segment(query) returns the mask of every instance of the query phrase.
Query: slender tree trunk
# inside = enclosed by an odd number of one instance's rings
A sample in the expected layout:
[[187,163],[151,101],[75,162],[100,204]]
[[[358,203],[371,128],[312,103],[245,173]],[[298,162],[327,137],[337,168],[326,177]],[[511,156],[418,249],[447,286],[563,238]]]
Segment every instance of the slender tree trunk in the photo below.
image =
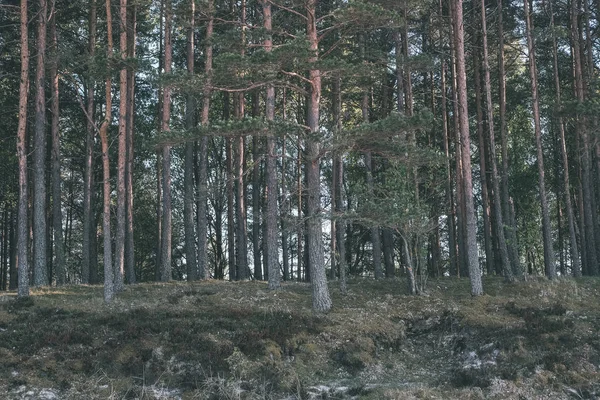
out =
[[[263,267],[261,261],[261,213],[261,169],[262,157],[260,153],[261,149],[261,138],[257,135],[252,136],[252,155],[253,159],[252,170],[252,219],[253,217],[252,230],[253,262],[254,268],[254,279],[259,280],[263,280]],[[252,93],[252,118],[258,118],[260,113],[260,93],[256,91]],[[266,237],[263,237],[262,245],[264,253],[265,269],[264,279],[266,279],[268,270],[267,266],[266,241]],[[266,232],[266,219],[262,230]],[[265,188],[265,196],[268,196],[268,192]],[[264,10],[264,5],[260,5],[262,6]]]
[[475,90],[477,115],[477,131],[479,143],[480,184],[481,184],[482,207],[484,236],[484,245],[486,258],[485,265],[488,274],[491,274],[494,269],[493,266],[494,262],[493,253],[490,208],[490,204],[487,177],[487,161],[486,163],[487,154],[484,137],[484,128],[481,86],[481,76],[480,69],[481,65],[480,54],[474,53]]
[[[194,185],[194,143],[190,142],[186,142],[185,146],[184,185],[184,220],[185,242],[185,252],[187,272],[187,280],[192,281],[197,279],[197,266],[198,256],[196,250],[194,211],[195,194]],[[191,0],[190,5],[190,19],[187,31],[187,72],[191,79],[194,75],[194,67],[195,45],[194,41],[195,21],[195,0]],[[194,97],[191,93],[187,95],[185,112],[186,124],[186,129],[191,131],[195,125],[195,110],[196,106]]]
[[[207,278],[207,216],[208,186],[208,138],[204,136],[200,138],[199,147],[199,157],[198,174],[199,178],[197,208],[198,257],[198,276],[201,280]],[[205,73],[207,77],[207,83],[203,90],[203,105],[202,109],[201,122],[203,126],[209,125],[209,116],[211,93],[210,85],[212,74],[213,48],[211,43],[213,34],[214,14],[214,7],[213,0],[209,0],[208,5],[206,9],[209,14],[206,30],[205,65]],[[233,242],[229,242],[229,246],[233,247]],[[227,107],[229,101],[227,96],[226,99]],[[230,224],[227,229],[232,229]],[[229,189],[229,180],[227,186]]]
[[465,217],[464,223],[466,227],[466,247],[472,295],[479,295],[483,294],[483,289],[480,270],[478,260],[476,234],[477,228],[473,197],[473,193],[471,173],[470,143],[468,117],[468,108],[465,63],[462,0],[457,0],[454,15],[455,30],[456,54],[457,84],[458,106],[458,116],[460,131],[460,140],[462,160],[462,170],[463,174],[462,181],[464,197]]
[[[126,221],[125,244],[125,276],[127,284],[132,284],[136,283],[135,268],[134,235],[133,221],[134,217],[133,200],[134,135],[135,97],[135,69],[130,61],[127,70],[127,103],[126,146],[125,185],[126,195]],[[128,7],[127,36],[127,57],[132,60],[136,55],[136,41],[137,5],[135,2]]]
[[59,120],[59,87],[58,64],[58,54],[56,24],[56,9],[54,9],[50,19],[50,31],[52,51],[52,58],[50,68],[51,90],[51,108],[52,120],[51,125],[52,147],[52,203],[53,239],[55,261],[56,281],[58,285],[66,284],[65,250],[64,246],[62,226],[62,212],[61,168]]
[[[570,189],[569,166],[565,134],[565,124],[561,114],[559,113],[558,118],[559,138],[559,142],[563,171],[563,189],[565,196],[565,207],[567,214],[567,221],[569,229],[569,234],[571,258],[571,266],[572,272],[575,277],[581,276],[581,266],[580,262],[576,236],[574,212],[570,194]],[[557,104],[562,107],[561,96],[561,86],[559,76],[558,55],[557,46],[554,28],[554,18],[552,8],[552,2],[549,2],[550,6],[550,23],[552,35],[553,61],[554,78]]]
[[[266,191],[267,197],[266,222],[266,236],[264,241],[266,245],[266,253],[268,264],[268,280],[270,289],[277,289],[280,287],[281,275],[279,265],[279,256],[277,234],[278,206],[277,205],[277,174],[275,158],[275,138],[270,135],[267,138],[267,153],[266,166],[267,182]],[[272,24],[271,3],[266,0],[262,1],[263,8],[264,26],[267,33],[264,43],[265,51],[270,52],[273,45],[271,36]],[[266,99],[266,120],[273,121],[275,117],[275,88],[268,85]]]
[[[169,145],[165,145],[162,150],[162,211],[161,258],[161,281],[165,282],[172,280],[171,271],[172,218],[171,179],[171,149]],[[164,74],[171,74],[172,64],[172,32],[171,34],[172,13],[171,0],[165,0],[165,19],[164,44],[165,48],[164,61]],[[168,85],[163,88],[163,107],[161,119],[161,130],[165,132],[170,130],[171,89]]]
[[127,70],[125,61],[127,57],[127,0],[120,0],[119,14],[120,48],[120,52],[122,65],[120,71],[120,83],[118,143],[117,176],[117,199],[116,222],[115,251],[115,258],[114,262],[115,274],[115,290],[118,292],[123,290],[124,286],[124,260],[126,225],[126,203],[125,180],[125,168],[127,153],[126,145],[127,115],[127,93],[128,89],[127,80]]
[[[488,137],[490,156],[489,158],[492,172],[493,198],[494,205],[493,209],[495,213],[494,219],[495,223],[495,233],[498,244],[503,270],[503,275],[507,281],[512,281],[514,277],[510,262],[507,245],[504,234],[504,223],[501,211],[500,186],[496,160],[494,120],[489,61],[487,39],[487,28],[486,21],[485,0],[481,0],[481,18],[482,24],[483,56],[484,84],[486,96],[486,112],[488,123]],[[519,275],[523,275],[518,267]]]
[[[503,221],[505,222],[505,236],[513,273],[518,276],[522,275],[524,271],[521,267],[516,234],[516,225],[511,224],[510,221],[514,220],[515,216],[511,214],[509,185],[508,178],[509,171],[508,140],[508,129],[506,119],[506,79],[504,53],[503,4],[503,0],[498,0],[498,6],[497,10],[498,18],[498,36],[499,40],[498,55],[499,95],[499,115],[502,165],[501,163],[501,201]],[[495,146],[495,143],[491,142],[489,146]]]
[[[233,141],[230,137],[226,137],[226,168],[227,182],[226,186],[227,194],[227,214],[228,236],[228,257],[229,279],[232,281],[237,279],[237,275],[235,257],[236,253],[235,248],[235,230],[234,215],[235,211],[234,206],[234,176],[233,167],[234,163],[233,158]],[[226,92],[224,102],[226,109],[224,117],[225,121],[229,119],[229,114],[228,110],[229,106],[229,96]]]
[[106,0],[107,40],[107,50],[108,68],[105,86],[106,103],[105,118],[101,125],[99,134],[101,140],[103,171],[103,226],[104,260],[104,301],[107,303],[111,302],[115,294],[114,279],[114,273],[112,261],[111,220],[111,211],[110,207],[111,201],[109,151],[108,132],[112,118],[112,95],[111,91],[112,83],[110,71],[110,65],[113,54],[112,23],[111,0]]
[[[337,264],[339,272],[340,289],[343,293],[347,293],[346,271],[347,267],[346,258],[346,250],[344,236],[346,229],[346,224],[343,216],[344,212],[343,189],[343,155],[339,152],[334,152],[333,158],[334,196],[332,205],[335,216],[332,222],[335,226],[335,241],[336,245],[335,260]],[[342,125],[341,117],[342,105],[342,92],[341,88],[342,78],[338,74],[334,81],[334,100],[333,98],[334,108],[335,134],[339,137],[341,133]]]
[[49,285],[47,262],[47,233],[46,206],[47,197],[46,192],[46,120],[45,87],[46,45],[46,36],[48,7],[46,0],[39,0],[37,46],[37,61],[35,81],[36,92],[35,103],[35,129],[33,158],[34,156],[33,177],[34,184],[33,197],[33,251],[34,257],[33,280],[35,286]]
[[[19,192],[17,226],[17,231],[18,297],[24,297],[29,296],[29,274],[28,251],[28,197],[27,152],[26,126],[27,122],[27,106],[29,91],[29,60],[28,23],[28,15],[27,0],[21,0],[20,5],[20,38],[21,52],[20,56],[21,64],[19,98],[19,107],[17,141],[17,154],[19,167]],[[11,283],[10,287],[13,288],[14,284],[13,274],[11,272]]]
[[[586,270],[589,275],[598,275],[598,260],[596,255],[593,219],[591,180],[590,144],[590,140],[585,121],[583,116],[577,115],[577,122],[576,127],[579,139],[580,146],[581,170],[581,183],[582,189],[581,200],[583,207],[581,211],[581,224],[582,250],[585,260]],[[583,80],[581,48],[580,41],[580,36],[578,30],[578,18],[580,10],[576,0],[571,0],[571,35],[575,83],[575,93],[577,102],[581,104],[585,100]],[[583,244],[583,238],[585,241],[585,247]]]
[[[331,308],[332,304],[328,289],[324,261],[324,252],[322,240],[322,228],[320,196],[320,159],[321,145],[317,138],[309,138],[306,143],[307,207],[308,259],[311,280],[313,303],[313,309],[318,312],[326,312]],[[321,91],[321,71],[312,65],[309,70],[310,90],[307,118],[307,124],[311,132],[316,136],[319,130],[319,114]],[[318,61],[318,43],[316,10],[317,0],[308,0],[306,5],[307,17],[307,36],[310,46],[311,55],[308,60],[311,65]]]
[[542,226],[544,253],[544,263],[546,276],[551,279],[556,278],[556,270],[554,253],[551,232],[551,227],[548,203],[545,186],[545,175],[542,144],[538,91],[537,72],[532,31],[532,23],[529,11],[529,0],[524,0],[524,8],[527,33],[527,39],[529,58],[529,64],[532,94],[532,103],[536,142],[538,171],[539,175],[539,193],[542,212]]
[[[91,243],[91,235],[95,233],[92,227],[95,220],[92,205],[93,185],[92,187],[94,160],[94,144],[95,128],[93,123],[95,106],[94,102],[95,82],[90,68],[88,71],[88,77],[86,99],[86,112],[88,117],[86,131],[86,144],[84,174],[83,201],[83,223],[82,246],[82,260],[81,281],[84,285],[90,283]],[[88,54],[91,59],[95,56],[96,32],[96,25],[97,21],[96,10],[96,0],[90,0],[89,5],[88,28],[89,26]]]

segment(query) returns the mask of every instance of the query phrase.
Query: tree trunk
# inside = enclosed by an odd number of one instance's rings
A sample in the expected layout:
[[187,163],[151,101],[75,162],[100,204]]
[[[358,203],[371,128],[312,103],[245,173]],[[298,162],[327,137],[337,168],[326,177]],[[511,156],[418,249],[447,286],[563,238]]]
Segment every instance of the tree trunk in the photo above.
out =
[[[347,267],[346,258],[346,250],[344,236],[346,229],[346,224],[344,219],[343,182],[344,177],[343,170],[343,155],[338,152],[334,152],[333,159],[333,170],[334,194],[332,205],[335,217],[332,221],[335,227],[335,235],[334,239],[336,244],[335,259],[339,272],[340,289],[343,293],[347,293],[346,271]],[[339,75],[334,78],[334,97],[333,101],[334,105],[335,134],[339,137],[342,127],[341,115],[342,107],[342,100],[341,89],[342,77]]]
[[546,276],[551,279],[556,278],[556,270],[554,253],[551,232],[551,227],[548,203],[545,186],[545,175],[542,144],[540,115],[538,93],[537,70],[534,50],[534,46],[532,30],[533,29],[529,11],[529,0],[524,0],[524,7],[529,58],[529,64],[532,94],[532,104],[536,143],[537,153],[537,161],[539,177],[539,192],[542,214],[542,226],[544,253],[544,263]]
[[[197,279],[197,267],[198,255],[196,251],[194,211],[195,194],[194,187],[194,143],[190,142],[186,142],[185,146],[184,185],[184,211],[185,253],[187,272],[187,281],[193,281]],[[190,19],[187,31],[187,71],[191,80],[194,75],[194,67],[195,45],[194,41],[195,19],[195,0],[190,1]],[[189,132],[195,127],[195,101],[194,97],[191,93],[187,95],[185,111],[186,128]]]
[[[95,82],[92,76],[91,66],[88,70],[88,77],[86,99],[86,112],[88,116],[86,130],[86,144],[84,172],[83,195],[83,222],[82,245],[82,260],[81,283],[86,284],[90,283],[91,245],[91,235],[95,233],[92,227],[95,220],[92,206],[93,186],[92,188],[94,160],[94,144],[95,128],[93,123],[95,106],[94,104]],[[97,21],[96,10],[96,0],[90,0],[88,21],[89,27],[88,54],[91,59],[95,57],[96,33],[96,25]]]
[[[576,127],[579,139],[580,146],[582,193],[581,200],[583,207],[581,211],[582,226],[581,227],[581,236],[585,241],[585,247],[582,239],[582,252],[585,260],[586,270],[589,275],[598,275],[598,260],[596,255],[593,219],[591,182],[590,139],[583,115],[576,115]],[[581,104],[585,100],[583,80],[581,48],[578,29],[578,18],[580,10],[577,4],[577,0],[572,0],[571,5],[571,36],[574,68],[575,88],[576,101]]]
[[[328,290],[325,272],[323,243],[322,238],[322,228],[320,196],[320,158],[321,146],[317,137],[307,139],[306,144],[307,208],[308,262],[310,270],[313,304],[313,310],[319,312],[327,312],[332,305]],[[319,111],[321,92],[321,71],[312,66],[309,71],[310,89],[307,118],[307,124],[311,132],[316,136],[319,130]],[[310,46],[311,55],[308,63],[315,64],[318,59],[318,43],[316,10],[317,0],[308,0],[306,5],[307,17],[307,36]]]
[[37,61],[35,81],[36,92],[35,103],[35,129],[33,159],[34,157],[33,176],[34,185],[33,196],[33,251],[34,257],[33,280],[35,286],[49,285],[47,262],[47,246],[46,193],[46,116],[45,93],[45,73],[47,14],[47,0],[39,0],[37,46]]
[[[20,5],[20,38],[21,52],[20,56],[21,64],[19,98],[19,107],[17,141],[17,153],[19,169],[19,192],[17,226],[18,297],[24,297],[29,296],[29,275],[28,252],[28,201],[27,148],[26,130],[27,118],[27,106],[29,91],[29,53],[28,30],[28,17],[27,0],[21,0]],[[11,274],[11,289],[14,283],[13,274]]]
[[[263,280],[263,267],[261,261],[261,207],[261,169],[262,157],[260,153],[261,149],[261,138],[257,135],[252,136],[252,155],[253,159],[252,172],[252,219],[253,217],[252,230],[253,262],[254,268],[254,279],[259,280]],[[252,95],[252,118],[258,118],[260,113],[260,93],[256,90]],[[265,259],[265,264],[267,263],[266,244],[266,237],[263,237],[262,245]],[[268,267],[265,265],[264,273],[264,278],[267,278]],[[266,233],[266,220],[263,229]],[[265,191],[265,197],[269,193]],[[266,16],[262,17],[266,20]]]
[[[171,182],[171,149],[169,145],[165,145],[162,150],[162,218],[161,251],[161,281],[165,282],[171,280],[172,225]],[[165,45],[164,64],[164,74],[171,74],[172,62],[172,38],[171,29],[172,15],[171,0],[165,0],[165,6],[164,47]],[[170,130],[171,89],[168,85],[163,88],[163,106],[161,118],[161,131],[166,132]]]
[[50,69],[51,89],[51,107],[52,121],[51,125],[52,147],[52,204],[53,240],[55,261],[56,281],[58,285],[62,285],[66,283],[65,249],[64,245],[62,227],[61,176],[60,139],[59,124],[59,87],[58,64],[58,54],[56,24],[56,10],[53,11],[50,21],[50,31],[52,51],[52,57]]
[[[571,263],[572,274],[576,277],[581,277],[581,267],[575,229],[575,218],[570,193],[569,165],[565,134],[565,124],[561,114],[559,113],[558,118],[559,138],[559,142],[563,171],[563,189],[565,197],[565,207],[567,214],[567,220],[569,231],[570,248],[572,264]],[[552,8],[552,2],[549,2],[550,8],[550,25],[552,34],[553,64],[554,78],[557,104],[562,107],[561,96],[561,86],[559,76],[558,55],[557,46],[554,28],[554,18]]]
[[120,0],[119,16],[120,46],[120,53],[122,65],[120,71],[120,83],[118,143],[117,172],[117,199],[116,222],[115,251],[114,267],[115,269],[115,290],[118,292],[124,290],[124,260],[126,225],[126,203],[125,180],[125,168],[127,153],[126,145],[127,127],[127,93],[128,89],[127,80],[127,70],[125,61],[127,56],[127,0]]
[[[135,71],[130,61],[127,71],[127,103],[126,146],[125,185],[126,195],[126,209],[125,256],[125,276],[127,284],[132,284],[136,283],[135,268],[134,235],[133,221],[134,217],[133,200],[134,138],[135,95]],[[127,35],[127,57],[133,59],[136,54],[136,22],[137,5],[135,2],[128,8]]]
[[480,71],[481,63],[479,54],[474,53],[474,64],[475,86],[477,117],[477,131],[479,143],[480,185],[481,183],[482,208],[484,236],[484,245],[486,258],[485,263],[486,269],[489,275],[494,270],[493,265],[494,264],[491,227],[490,204],[487,177],[487,161],[486,163],[487,154],[484,137],[484,127],[481,88],[481,76]]
[[[208,277],[207,268],[207,225],[208,177],[208,138],[204,136],[200,138],[199,147],[199,153],[198,174],[199,180],[198,189],[197,212],[198,255],[198,275],[199,279],[204,279]],[[205,65],[205,73],[207,77],[207,84],[203,90],[203,105],[201,119],[202,126],[207,126],[209,122],[209,116],[211,93],[210,85],[212,73],[213,49],[211,42],[213,33],[214,13],[214,7],[213,0],[209,0],[207,8],[209,15],[206,30]],[[225,101],[228,105],[228,96]],[[234,246],[232,241],[229,246]]]
[[464,222],[466,229],[465,247],[466,247],[471,288],[472,295],[479,295],[483,294],[483,288],[481,278],[481,272],[479,267],[477,249],[476,231],[477,229],[474,205],[471,172],[470,143],[468,117],[468,107],[465,64],[463,20],[462,0],[457,0],[456,3],[454,17],[455,28],[457,83],[459,129],[462,161],[462,181],[463,197],[465,213],[465,218]]
[[495,213],[494,219],[495,225],[495,233],[498,244],[503,270],[503,275],[507,281],[512,281],[514,277],[509,258],[508,250],[504,234],[504,223],[501,211],[501,205],[499,179],[496,161],[495,138],[493,109],[490,72],[487,41],[487,30],[486,21],[485,0],[481,0],[481,14],[482,28],[484,84],[486,96],[486,106],[488,125],[488,137],[490,156],[489,158],[492,171],[493,199],[494,205],[493,209]]
[[107,74],[105,86],[106,103],[105,118],[101,125],[99,134],[101,139],[103,172],[103,229],[104,251],[104,301],[109,304],[115,295],[114,278],[112,259],[111,224],[111,211],[110,207],[111,203],[110,173],[108,132],[112,118],[112,97],[111,88],[112,84],[110,70],[110,61],[113,55],[112,23],[111,0],[106,0],[107,38]]
[[[266,255],[268,263],[268,280],[270,289],[277,289],[280,287],[281,275],[279,265],[279,256],[277,234],[278,206],[277,205],[277,174],[275,158],[275,138],[270,135],[267,138],[266,170],[267,180],[266,192],[267,196],[266,223],[266,236],[263,241],[266,245]],[[264,26],[267,33],[264,43],[265,51],[270,53],[273,45],[271,36],[272,28],[272,24],[271,3],[266,0],[262,1],[263,8]],[[269,85],[267,88],[266,99],[266,117],[267,121],[274,121],[275,115],[275,88]]]

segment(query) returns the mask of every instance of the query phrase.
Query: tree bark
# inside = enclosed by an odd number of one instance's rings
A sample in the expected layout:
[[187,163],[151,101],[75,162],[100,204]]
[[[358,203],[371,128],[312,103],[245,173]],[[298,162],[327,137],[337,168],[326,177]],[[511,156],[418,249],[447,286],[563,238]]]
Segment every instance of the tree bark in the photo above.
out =
[[[579,139],[580,146],[581,172],[581,181],[582,191],[581,200],[583,208],[581,211],[582,252],[585,259],[586,272],[591,275],[598,275],[598,261],[595,246],[595,235],[593,223],[593,218],[591,182],[590,139],[583,115],[576,115],[576,127]],[[576,0],[571,0],[571,31],[572,53],[574,71],[575,85],[575,94],[577,102],[581,104],[585,99],[583,82],[582,61],[580,39],[578,28],[578,18],[580,10]],[[582,244],[585,240],[585,246]]]
[[473,296],[483,294],[483,288],[478,260],[476,233],[477,228],[473,197],[473,193],[471,173],[470,143],[468,117],[468,108],[466,78],[465,64],[463,19],[462,0],[457,0],[454,14],[456,51],[457,86],[458,104],[458,114],[463,176],[462,181],[464,197],[463,198],[465,210],[466,240],[465,247],[466,247],[470,280],[471,284],[471,292]]
[[[187,271],[187,281],[193,281],[197,279],[197,266],[198,256],[196,249],[194,211],[195,196],[194,185],[194,143],[190,142],[186,142],[185,147],[184,174],[184,212],[185,254]],[[194,62],[195,44],[194,40],[195,22],[195,0],[191,0],[190,5],[190,19],[187,31],[187,73],[191,79],[194,75]],[[187,130],[191,131],[195,125],[195,100],[193,95],[189,93],[186,98],[185,117]]]
[[[281,275],[279,265],[279,256],[277,234],[278,209],[277,200],[277,174],[275,158],[275,138],[270,135],[267,138],[266,170],[267,180],[266,192],[267,196],[266,223],[266,236],[264,242],[266,245],[266,253],[268,264],[268,280],[270,289],[277,289],[280,287]],[[271,3],[266,0],[262,1],[263,8],[264,26],[267,33],[264,43],[265,51],[271,53],[273,44],[271,36],[272,28],[272,24]],[[275,88],[270,85],[267,87],[266,104],[266,117],[267,121],[274,121],[275,117]]]
[[[92,204],[93,187],[92,187],[94,163],[94,144],[95,128],[93,123],[95,106],[94,101],[95,85],[95,81],[92,75],[91,66],[88,70],[88,78],[86,96],[86,112],[88,117],[86,128],[86,144],[84,172],[83,199],[83,222],[82,245],[82,260],[81,283],[86,284],[90,283],[91,245],[91,235],[95,233],[92,227],[95,220]],[[96,13],[96,0],[90,0],[89,5],[88,28],[89,26],[88,55],[91,60],[95,55],[96,33],[97,16]]]
[[47,0],[39,0],[37,46],[37,61],[35,81],[36,92],[35,101],[35,129],[33,159],[34,157],[33,174],[34,187],[33,194],[33,251],[34,257],[33,282],[35,286],[49,285],[47,262],[47,231],[46,208],[47,197],[46,192],[46,116],[45,93],[46,42],[47,16]]
[[[198,256],[198,275],[199,279],[207,279],[207,226],[208,176],[208,137],[202,136],[199,142],[199,155],[198,172],[199,182],[198,189],[197,212]],[[207,77],[207,84],[203,90],[203,105],[202,109],[201,122],[203,126],[209,125],[209,116],[211,93],[210,84],[212,77],[213,48],[211,42],[213,33],[214,15],[214,5],[213,0],[209,0],[207,8],[209,15],[206,30],[205,65],[205,73]],[[230,242],[229,246],[233,246],[233,242]],[[228,96],[226,99],[228,105]],[[227,186],[229,189],[229,180]]]
[[501,205],[499,179],[496,160],[495,139],[494,121],[490,72],[487,39],[487,30],[486,19],[485,0],[481,0],[481,9],[483,57],[484,83],[486,98],[486,112],[488,123],[488,137],[490,156],[489,158],[492,171],[493,199],[494,205],[493,209],[495,213],[494,219],[495,225],[495,233],[498,244],[503,270],[503,275],[507,281],[512,281],[514,277],[510,262],[507,245],[504,234],[504,223],[501,211]]
[[[569,165],[565,134],[565,124],[561,114],[559,112],[558,117],[559,142],[563,172],[563,188],[565,199],[565,207],[567,214],[567,221],[569,229],[569,234],[571,259],[571,263],[572,274],[576,277],[581,277],[581,267],[575,229],[575,218],[570,193]],[[557,46],[554,28],[554,17],[552,7],[552,2],[549,2],[550,8],[550,24],[552,35],[553,63],[554,79],[557,105],[562,106],[561,97],[561,86],[559,76],[559,70]]]
[[[125,256],[125,276],[127,284],[132,284],[136,283],[135,266],[134,235],[133,219],[134,220],[133,198],[134,138],[135,94],[135,70],[130,60],[127,67],[127,102],[126,147],[125,183],[126,197],[126,209]],[[131,61],[136,55],[136,41],[137,5],[135,2],[128,7],[127,34],[127,56]]]
[[533,29],[529,9],[529,0],[524,0],[524,7],[527,37],[532,97],[532,108],[536,141],[539,188],[539,192],[542,214],[542,225],[545,273],[547,277],[551,279],[556,278],[556,270],[554,253],[552,241],[550,220],[548,203],[545,185],[545,174],[542,144],[540,115],[538,93],[537,70],[534,50],[534,46],[532,30]]
[[51,16],[50,23],[50,31],[52,51],[52,57],[50,69],[51,89],[51,111],[52,119],[51,126],[52,148],[52,206],[53,236],[54,254],[55,260],[54,265],[56,273],[56,284],[61,285],[66,284],[65,246],[64,246],[62,226],[62,211],[61,168],[60,145],[59,118],[59,87],[58,64],[58,54],[56,24],[56,9],[54,9]]
[[[320,159],[321,145],[316,137],[307,139],[306,144],[307,207],[308,261],[310,270],[313,304],[313,310],[319,312],[327,312],[332,305],[329,294],[325,272],[323,243],[322,238],[322,228],[320,196]],[[321,71],[314,65],[318,60],[318,43],[316,10],[317,0],[308,0],[306,5],[307,17],[307,37],[309,42],[311,54],[309,58],[310,68],[309,72],[310,90],[308,105],[307,124],[312,134],[318,135],[319,127],[319,112],[321,92]]]
[[[19,169],[19,192],[17,226],[17,253],[18,287],[18,297],[25,297],[29,296],[29,274],[28,251],[28,201],[27,148],[26,128],[27,120],[27,106],[29,91],[29,59],[28,22],[28,15],[27,0],[21,0],[20,5],[20,42],[21,50],[20,59],[21,63],[19,97],[19,107],[17,141],[17,153]],[[13,283],[13,274],[11,274],[11,283]]]
[[[161,251],[161,282],[171,281],[172,229],[171,168],[171,146],[165,145],[162,150],[162,218]],[[172,67],[172,32],[171,34],[172,13],[171,0],[165,0],[164,50],[165,48],[164,61],[164,74],[170,74]],[[168,85],[163,88],[163,108],[161,118],[161,130],[165,132],[169,131],[171,99],[171,89]]]
[[111,60],[113,56],[112,22],[111,1],[106,0],[107,40],[107,73],[105,85],[106,107],[104,120],[101,125],[99,133],[101,141],[103,170],[103,229],[104,259],[104,301],[109,304],[115,295],[114,278],[114,273],[112,261],[111,220],[111,211],[110,207],[111,201],[109,151],[108,132],[112,118],[112,95],[111,91],[112,83],[110,69],[111,71]]

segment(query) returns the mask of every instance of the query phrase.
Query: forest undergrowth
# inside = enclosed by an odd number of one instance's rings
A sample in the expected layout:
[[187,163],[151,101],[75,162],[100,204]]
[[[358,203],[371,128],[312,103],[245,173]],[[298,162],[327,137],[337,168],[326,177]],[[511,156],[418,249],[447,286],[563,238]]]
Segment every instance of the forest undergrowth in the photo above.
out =
[[594,278],[549,280],[534,278],[510,285],[497,278],[484,279],[486,295],[471,298],[467,279],[444,278],[429,281],[427,294],[407,297],[405,280],[352,280],[344,296],[331,281],[334,309],[323,316],[312,312],[309,285],[302,283],[284,283],[281,290],[269,291],[264,282],[241,282],[153,283],[128,286],[111,305],[103,304],[101,286],[74,286],[34,289],[30,298],[17,299],[13,292],[0,297],[0,395],[5,399],[445,399],[592,399],[600,397],[600,280]]

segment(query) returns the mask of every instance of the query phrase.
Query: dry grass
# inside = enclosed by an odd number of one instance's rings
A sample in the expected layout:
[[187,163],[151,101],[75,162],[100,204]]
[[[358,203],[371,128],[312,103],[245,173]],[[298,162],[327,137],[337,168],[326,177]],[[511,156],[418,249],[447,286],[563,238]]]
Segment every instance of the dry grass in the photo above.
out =
[[216,282],[143,284],[128,287],[111,305],[103,305],[101,286],[81,286],[35,289],[29,299],[19,300],[11,293],[0,296],[0,392],[3,398],[120,399],[282,399],[327,398],[408,399],[594,398],[600,394],[600,282],[596,279],[563,279],[552,282],[536,279],[509,285],[495,278],[485,280],[486,295],[472,299],[467,280],[442,279],[429,282],[427,295],[412,297],[405,295],[405,281],[351,281],[346,296],[331,284],[335,308],[326,315],[316,315],[311,312],[310,286],[300,283],[285,283],[280,291],[269,291],[264,282]]

